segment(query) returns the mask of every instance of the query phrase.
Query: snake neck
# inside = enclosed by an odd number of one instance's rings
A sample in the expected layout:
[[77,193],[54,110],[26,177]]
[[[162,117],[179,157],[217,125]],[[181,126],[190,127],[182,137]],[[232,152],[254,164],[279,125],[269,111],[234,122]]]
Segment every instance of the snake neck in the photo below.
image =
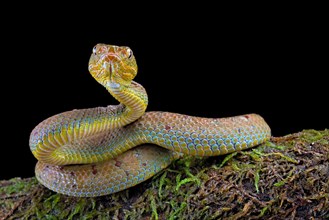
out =
[[130,85],[121,84],[113,82],[107,84],[105,87],[112,96],[120,103],[121,110],[115,116],[110,118],[108,123],[110,123],[110,129],[122,127],[127,125],[135,121],[142,116],[145,112],[147,107],[148,101],[148,97],[144,87],[136,82],[132,81]]

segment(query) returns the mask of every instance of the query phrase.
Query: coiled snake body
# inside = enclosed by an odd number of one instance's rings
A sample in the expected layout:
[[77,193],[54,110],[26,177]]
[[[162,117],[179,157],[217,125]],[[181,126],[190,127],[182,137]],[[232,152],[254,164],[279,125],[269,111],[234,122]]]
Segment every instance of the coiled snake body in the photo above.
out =
[[48,118],[35,127],[30,136],[30,148],[34,156],[39,160],[35,169],[36,176],[40,183],[52,190],[67,195],[85,197],[107,195],[131,187],[149,178],[166,167],[174,160],[185,154],[204,156],[213,156],[225,154],[255,146],[269,139],[271,135],[269,127],[260,115],[253,114],[217,119],[196,117],[173,113],[163,112],[145,112],[148,101],[146,92],[141,85],[133,81],[137,73],[137,64],[130,48],[99,44],[94,47],[89,63],[89,70],[92,76],[110,92],[121,104],[115,106],[101,107],[69,111]]

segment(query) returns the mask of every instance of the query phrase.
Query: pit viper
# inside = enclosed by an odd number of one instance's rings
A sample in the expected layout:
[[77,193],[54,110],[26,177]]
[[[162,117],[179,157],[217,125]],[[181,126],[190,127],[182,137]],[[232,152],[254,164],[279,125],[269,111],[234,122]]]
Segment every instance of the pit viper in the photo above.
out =
[[143,86],[133,80],[137,73],[137,64],[132,50],[128,47],[103,44],[97,44],[93,49],[89,62],[89,72],[96,81],[105,87],[108,92],[120,103],[116,105],[68,111],[57,114],[39,123],[31,132],[29,143],[32,153],[38,160],[35,170],[36,177],[41,184],[54,191],[63,194],[80,197],[92,197],[105,195],[117,192],[136,185],[148,179],[169,165],[174,160],[184,155],[213,156],[226,154],[255,146],[269,139],[271,135],[270,128],[261,116],[254,114],[249,114],[224,118],[210,118],[190,116],[174,113],[154,111],[145,113],[148,102],[148,96]]

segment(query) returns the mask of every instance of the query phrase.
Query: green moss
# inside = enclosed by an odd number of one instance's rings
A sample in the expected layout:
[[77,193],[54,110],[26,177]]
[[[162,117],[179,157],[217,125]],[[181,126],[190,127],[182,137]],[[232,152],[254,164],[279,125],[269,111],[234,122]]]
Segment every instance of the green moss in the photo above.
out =
[[218,168],[220,168],[224,166],[225,164],[226,163],[235,156],[236,156],[238,152],[234,152],[230,154],[229,154],[225,157],[221,163]]
[[302,133],[301,134],[301,139],[305,141],[310,142],[324,141],[324,144],[328,144],[328,143],[327,139],[323,139],[326,135],[328,138],[329,134],[329,129],[327,129],[323,131],[310,130],[306,130]]
[[54,194],[44,201],[44,208],[49,209],[49,210],[54,208],[60,200],[61,197],[60,194]]
[[10,180],[9,180],[5,186],[0,187],[0,195],[4,195],[4,194],[8,196],[9,195],[14,194],[16,195],[20,193],[21,194],[28,192],[32,189],[31,188],[35,187],[38,183],[36,179],[34,179],[30,181],[24,181],[20,178],[14,178]]
[[23,179],[15,179],[0,182],[0,219],[143,219],[251,219],[267,219],[271,218],[288,219],[324,219],[329,216],[329,133],[328,129],[323,131],[306,130],[300,133],[275,138],[255,148],[223,156],[203,158],[197,157],[186,157],[176,161],[172,165],[149,180],[130,189],[111,195],[94,198],[75,198],[54,193],[38,184],[35,178]]
[[259,172],[260,174],[260,169],[257,169],[254,176],[254,183],[256,190],[257,194],[259,192],[259,188],[258,185],[260,177],[260,176]]
[[170,181],[167,177],[166,179],[167,172],[163,172],[163,174],[161,176],[159,180],[159,187],[158,194],[161,199],[162,195],[162,193],[161,195],[163,185],[166,183],[168,183],[168,181]]
[[183,210],[187,207],[187,203],[186,202],[182,202],[179,208],[175,211],[169,216],[169,220],[173,220],[178,218],[176,217],[179,216],[181,211]]
[[269,141],[268,140],[265,144],[264,142],[264,146],[267,146],[281,151],[285,150],[287,147],[288,146],[281,145],[277,145]]
[[150,206],[151,204],[152,213],[151,218],[157,220],[159,219],[157,211],[157,208],[155,200],[153,196],[149,196],[151,197],[151,201]]
[[263,208],[262,209],[260,213],[257,217],[260,218],[263,216],[264,216],[265,212],[267,211],[269,207],[267,206]]
[[279,187],[283,186],[285,183],[285,181],[283,180],[281,181],[280,181],[276,183],[274,183],[274,186]]

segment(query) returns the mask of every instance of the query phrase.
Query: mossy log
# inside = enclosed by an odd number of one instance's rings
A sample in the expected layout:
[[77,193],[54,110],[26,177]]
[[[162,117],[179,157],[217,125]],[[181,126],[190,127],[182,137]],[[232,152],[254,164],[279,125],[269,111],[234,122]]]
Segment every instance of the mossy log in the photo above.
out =
[[18,178],[0,181],[0,219],[329,219],[329,129],[322,131],[308,130],[282,137],[275,137],[260,146],[247,150],[223,156],[202,158],[188,157],[175,161],[172,165],[149,180],[130,189],[110,195],[94,198],[79,198],[66,196],[52,192],[39,184],[35,178],[22,179]]

